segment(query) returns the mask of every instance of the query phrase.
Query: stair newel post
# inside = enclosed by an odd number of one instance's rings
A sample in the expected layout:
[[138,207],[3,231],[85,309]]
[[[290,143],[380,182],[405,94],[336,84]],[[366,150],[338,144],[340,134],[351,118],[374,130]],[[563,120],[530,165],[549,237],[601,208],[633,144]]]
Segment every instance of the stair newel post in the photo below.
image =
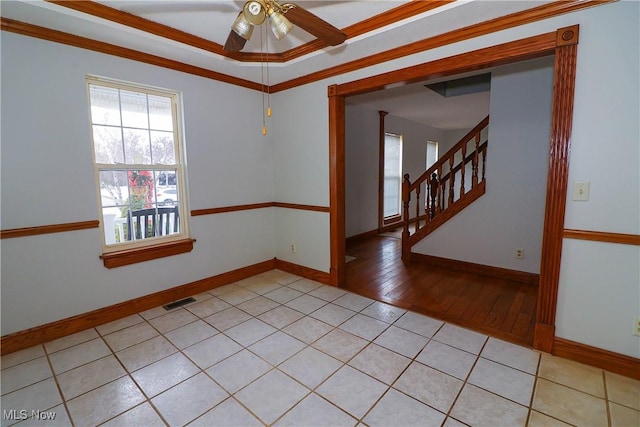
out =
[[460,197],[462,197],[465,193],[465,179],[466,165],[466,161],[467,143],[462,144],[462,150],[461,171],[461,180],[460,193]]
[[409,234],[409,214],[410,192],[410,178],[409,174],[405,174],[403,178],[402,189],[403,211],[403,222],[402,245],[402,260],[409,260],[410,253]]
[[454,202],[454,187],[455,183],[454,162],[454,156],[452,155],[449,159],[449,193],[448,206],[452,205]]
[[473,157],[472,171],[472,188],[475,188],[478,184],[478,170],[479,154],[480,132],[475,135],[475,149]]
[[436,200],[439,186],[438,175],[434,172],[431,176],[429,184],[430,190],[429,219],[431,220],[435,217],[436,213],[437,206],[437,202]]

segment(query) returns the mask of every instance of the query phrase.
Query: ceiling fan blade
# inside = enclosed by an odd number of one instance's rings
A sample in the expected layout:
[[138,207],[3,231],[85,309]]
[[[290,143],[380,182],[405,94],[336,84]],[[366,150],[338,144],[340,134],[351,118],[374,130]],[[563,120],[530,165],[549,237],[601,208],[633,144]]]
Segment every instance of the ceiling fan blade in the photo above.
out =
[[287,4],[283,7],[291,7],[287,11],[285,15],[292,23],[327,43],[332,46],[338,45],[346,41],[347,35],[337,28],[315,15],[300,6],[293,4]]
[[246,40],[235,32],[236,31],[231,30],[225,43],[224,48],[225,52],[235,52],[239,51],[244,48],[245,44],[247,40]]

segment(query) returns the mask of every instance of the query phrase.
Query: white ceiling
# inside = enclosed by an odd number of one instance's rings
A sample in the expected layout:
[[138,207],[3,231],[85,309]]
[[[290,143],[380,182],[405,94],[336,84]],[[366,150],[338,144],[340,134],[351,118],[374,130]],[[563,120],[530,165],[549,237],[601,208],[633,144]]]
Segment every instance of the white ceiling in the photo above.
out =
[[[349,39],[340,46],[328,47],[284,63],[269,64],[270,85],[276,84],[405,45],[463,27],[538,6],[550,1],[474,0],[458,0],[432,10]],[[261,82],[261,63],[242,62],[195,47],[108,20],[45,1],[1,0],[0,12],[3,17],[60,31],[171,59],[176,61],[255,82]],[[137,0],[112,0],[99,3],[173,28],[221,45],[225,43],[232,23],[244,4],[244,0],[190,0],[177,1]],[[355,0],[349,1],[302,0],[293,2],[338,28],[342,29],[409,2],[394,0]],[[420,113],[435,104],[434,94],[420,84],[417,92],[411,90],[413,86],[396,89],[393,94],[385,91],[361,99],[370,108],[381,109],[411,120],[424,122],[426,116],[433,117],[435,113],[426,115]],[[295,27],[283,40],[277,41],[269,31],[264,39],[263,48],[268,46],[268,52],[284,52],[313,40],[313,36]],[[446,107],[442,107],[440,114],[454,108],[460,117],[478,110],[478,105],[488,105],[488,93],[447,99]],[[242,52],[261,52],[261,32],[256,29],[251,40],[246,45]],[[439,117],[440,128],[454,128],[460,125]]]
[[489,114],[490,93],[488,91],[446,98],[424,86],[424,81],[391,89],[363,94],[347,98],[347,103],[359,105],[366,108],[378,111],[385,111],[394,116],[443,130],[471,129]]

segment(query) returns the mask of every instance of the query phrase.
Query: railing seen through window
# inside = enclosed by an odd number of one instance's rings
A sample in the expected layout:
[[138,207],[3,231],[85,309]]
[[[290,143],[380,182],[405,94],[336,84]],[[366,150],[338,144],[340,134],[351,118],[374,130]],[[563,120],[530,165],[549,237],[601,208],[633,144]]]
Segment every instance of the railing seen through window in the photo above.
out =
[[100,197],[101,223],[104,239],[105,251],[152,245],[160,241],[185,238],[187,228],[185,210],[183,158],[179,120],[179,95],[175,92],[89,76],[87,80],[91,113],[91,125],[96,181]]

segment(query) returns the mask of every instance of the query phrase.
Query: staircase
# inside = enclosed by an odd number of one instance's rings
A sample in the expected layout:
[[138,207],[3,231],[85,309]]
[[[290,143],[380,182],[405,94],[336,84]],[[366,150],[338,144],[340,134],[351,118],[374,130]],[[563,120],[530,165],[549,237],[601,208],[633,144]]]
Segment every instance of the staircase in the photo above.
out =
[[[489,116],[487,116],[434,164],[412,183],[409,176],[405,173],[402,187],[403,209],[402,257],[405,261],[410,259],[411,249],[414,245],[480,197],[485,193],[486,183],[485,177]],[[410,212],[415,208],[415,216],[411,217]]]

